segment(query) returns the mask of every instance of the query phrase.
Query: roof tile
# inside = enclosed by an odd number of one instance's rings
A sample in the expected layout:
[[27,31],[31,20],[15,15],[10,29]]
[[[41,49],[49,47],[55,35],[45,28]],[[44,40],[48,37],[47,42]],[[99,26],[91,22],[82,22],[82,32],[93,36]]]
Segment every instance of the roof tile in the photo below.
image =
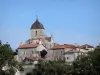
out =
[[38,20],[37,18],[36,21],[32,24],[31,29],[44,29],[44,27]]
[[65,44],[63,45],[57,45],[52,48],[53,49],[59,49],[70,48],[77,48],[73,45],[69,44]]
[[19,49],[28,48],[32,48],[37,47],[40,45],[38,44],[23,44],[17,48]]

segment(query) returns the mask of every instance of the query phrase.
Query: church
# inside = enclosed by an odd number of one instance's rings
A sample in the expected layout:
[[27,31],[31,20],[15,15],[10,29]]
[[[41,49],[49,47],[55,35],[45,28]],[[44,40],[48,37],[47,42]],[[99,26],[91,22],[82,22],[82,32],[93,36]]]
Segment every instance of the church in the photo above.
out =
[[30,29],[30,36],[32,36],[28,39],[27,40],[26,42],[20,45],[17,49],[17,54],[18,54],[16,58],[17,60],[17,61],[21,62],[24,61],[28,61],[26,60],[31,61],[46,60],[63,60],[67,62],[71,62],[75,60],[79,54],[79,53],[82,54],[86,54],[90,51],[93,51],[94,49],[94,47],[90,45],[87,44],[80,46],[75,45],[71,44],[64,44],[60,45],[55,43],[54,40],[53,35],[52,35],[48,37],[45,33],[45,29],[44,25],[39,22],[38,18],[36,18],[36,20],[32,25]]
[[30,29],[30,36],[31,36],[25,43],[20,45],[17,50],[18,52],[17,51],[18,55],[18,56],[17,60],[20,61],[20,62],[26,60],[24,59],[33,60],[38,60],[42,58],[45,58],[46,56],[43,56],[43,52],[44,54],[45,55],[46,55],[48,51],[49,50],[53,47],[55,43],[54,42],[53,36],[52,34],[49,38],[45,33],[45,29],[43,25],[43,24],[40,23],[37,17],[36,20],[32,25]]

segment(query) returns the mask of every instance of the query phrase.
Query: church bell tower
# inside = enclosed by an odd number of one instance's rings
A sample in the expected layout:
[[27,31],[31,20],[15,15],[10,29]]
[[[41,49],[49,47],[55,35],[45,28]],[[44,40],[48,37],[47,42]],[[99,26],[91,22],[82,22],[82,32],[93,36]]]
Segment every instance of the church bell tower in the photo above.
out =
[[38,18],[37,17],[36,20],[32,25],[30,29],[31,31],[31,38],[35,38],[44,37],[45,36],[44,31],[45,30],[43,25],[39,22]]

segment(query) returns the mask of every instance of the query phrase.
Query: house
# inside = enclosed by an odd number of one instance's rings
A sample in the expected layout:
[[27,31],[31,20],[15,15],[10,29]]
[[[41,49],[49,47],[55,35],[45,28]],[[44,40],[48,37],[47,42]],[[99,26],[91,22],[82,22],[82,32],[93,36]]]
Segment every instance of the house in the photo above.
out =
[[94,51],[94,47],[90,45],[86,44],[85,45],[79,46],[80,50],[82,51],[83,50],[87,52],[92,51]]
[[56,45],[51,49],[49,50],[47,56],[48,56],[48,60],[65,60],[65,58],[64,53],[69,50],[72,49],[77,48],[73,45],[69,44],[65,44],[63,45]]
[[79,50],[75,49],[70,49],[72,50],[69,50],[64,53],[65,61],[65,62],[70,63],[72,63],[74,60],[75,62],[75,60],[79,55],[83,55],[84,53]]
[[47,51],[47,49],[41,44],[23,44],[19,46],[18,49],[18,53],[19,61],[22,61],[27,58],[27,59],[38,60],[38,58],[42,57],[41,56],[40,52],[43,50]]
[[57,45],[55,46],[50,50],[49,51],[47,55],[48,55],[48,59],[51,60],[60,60],[58,59],[63,60],[66,62],[70,63],[74,61],[79,55],[84,55],[88,53],[89,51],[93,51],[94,49],[94,47],[90,45],[86,44],[81,46],[76,46],[72,44],[65,44],[61,45]]
[[71,62],[75,61],[75,60],[78,56],[85,55],[90,51],[93,51],[94,49],[94,47],[90,45],[86,44],[85,45],[79,46],[78,46],[75,48],[68,50],[66,50],[64,54],[65,58],[65,62],[71,63]]

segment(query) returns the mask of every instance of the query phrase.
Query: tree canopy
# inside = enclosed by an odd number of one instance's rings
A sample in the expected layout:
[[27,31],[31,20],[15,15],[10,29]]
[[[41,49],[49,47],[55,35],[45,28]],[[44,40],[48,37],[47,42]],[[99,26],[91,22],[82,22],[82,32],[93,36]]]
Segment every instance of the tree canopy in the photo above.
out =
[[77,59],[73,64],[74,71],[79,75],[100,75],[100,48],[94,48],[96,49],[92,52],[89,52],[87,56],[82,56],[81,59]]
[[[4,66],[5,67],[6,66],[6,67],[9,67],[9,73],[12,73],[10,71],[12,71],[12,69],[14,69],[14,67],[17,67],[17,61],[14,60],[14,54],[13,54],[13,51],[9,44],[7,43],[5,44],[0,43],[0,75],[3,75],[5,71],[2,70]],[[3,74],[2,74],[3,73]],[[11,74],[10,74],[11,75]],[[13,74],[12,74],[13,75]]]
[[71,70],[71,68],[68,64],[67,66],[63,61],[50,61],[46,62],[40,61],[42,62],[38,62],[40,63],[36,65],[35,69],[33,69],[33,72],[29,73],[26,74],[28,75],[67,75],[68,70]]

